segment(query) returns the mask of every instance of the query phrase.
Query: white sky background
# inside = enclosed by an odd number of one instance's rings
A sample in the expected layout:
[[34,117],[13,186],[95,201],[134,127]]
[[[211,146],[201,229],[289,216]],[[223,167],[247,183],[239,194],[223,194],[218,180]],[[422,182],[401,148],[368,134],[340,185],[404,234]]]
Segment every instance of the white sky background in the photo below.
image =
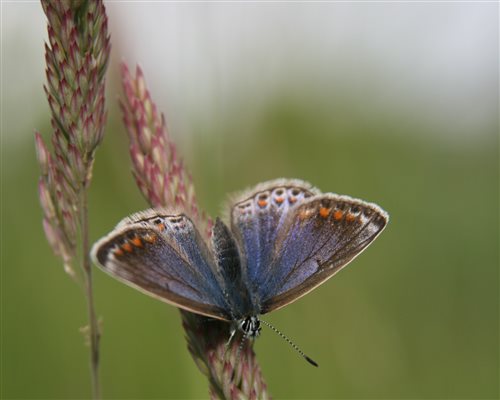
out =
[[[477,138],[486,132],[498,113],[498,3],[388,2],[366,3],[342,2],[320,3],[200,3],[129,1],[106,1],[113,47],[113,69],[122,58],[132,67],[136,62],[142,66],[154,97],[173,124],[186,125],[193,115],[208,121],[221,119],[237,103],[247,116],[260,112],[274,94],[289,86],[307,89],[320,98],[327,98],[339,87],[387,114],[420,113],[446,128],[443,134],[453,133],[453,138]],[[2,1],[2,132],[5,145],[22,140],[32,140],[32,132],[48,109],[42,88],[45,70],[43,43],[46,36],[45,17],[38,2]],[[113,101],[117,94],[109,93],[108,101]],[[117,75],[117,69],[107,72]]]

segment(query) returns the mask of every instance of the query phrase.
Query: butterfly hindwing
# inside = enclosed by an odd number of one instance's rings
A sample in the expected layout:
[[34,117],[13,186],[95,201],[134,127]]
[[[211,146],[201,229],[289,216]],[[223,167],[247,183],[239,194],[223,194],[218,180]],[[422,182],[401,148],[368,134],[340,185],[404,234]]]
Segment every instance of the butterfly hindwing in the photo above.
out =
[[92,252],[94,260],[104,271],[124,282],[148,294],[184,309],[219,319],[232,319],[218,278],[212,255],[191,220],[185,215],[164,210],[149,210],[135,215],[122,221],[112,233],[95,244]]

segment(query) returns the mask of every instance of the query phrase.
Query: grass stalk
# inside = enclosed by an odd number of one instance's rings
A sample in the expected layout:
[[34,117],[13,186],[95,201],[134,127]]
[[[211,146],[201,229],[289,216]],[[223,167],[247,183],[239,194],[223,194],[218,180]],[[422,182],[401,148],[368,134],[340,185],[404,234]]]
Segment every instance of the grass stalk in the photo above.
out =
[[81,201],[80,205],[81,215],[82,260],[82,268],[85,279],[85,295],[86,297],[89,325],[90,362],[92,391],[93,399],[101,399],[99,372],[99,364],[100,352],[99,348],[100,336],[99,325],[95,308],[92,272],[92,263],[90,257],[90,248],[88,222],[88,207],[87,190],[83,189],[81,192]]
[[[40,133],[35,132],[35,145],[41,172],[39,183],[39,197],[43,212],[43,225],[47,239],[54,253],[62,259],[65,271],[84,288],[88,315],[88,326],[81,330],[88,336],[90,351],[90,364],[93,399],[99,399],[101,394],[99,379],[99,348],[100,332],[94,300],[89,235],[88,195],[95,153],[103,138],[106,117],[105,100],[105,78],[110,52],[110,41],[107,29],[106,11],[102,0],[40,0],[47,19],[48,41],[45,46],[46,73],[47,81],[44,87],[51,112],[51,122],[53,133],[50,141],[52,149],[47,146]],[[75,270],[77,263],[82,267]]]

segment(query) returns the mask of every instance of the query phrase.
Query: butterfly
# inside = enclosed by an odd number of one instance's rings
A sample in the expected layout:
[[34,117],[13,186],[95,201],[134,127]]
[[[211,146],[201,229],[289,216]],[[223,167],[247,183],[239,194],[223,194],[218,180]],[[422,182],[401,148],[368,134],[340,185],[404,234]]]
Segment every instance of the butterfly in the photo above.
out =
[[346,196],[321,192],[304,181],[279,179],[261,184],[234,197],[229,203],[224,220],[217,217],[212,228],[210,242],[206,241],[186,211],[174,208],[153,209],[135,214],[121,221],[111,233],[100,240],[93,246],[92,257],[100,268],[117,279],[151,296],[185,310],[213,318],[232,322],[235,330],[241,331],[246,338],[255,338],[261,331],[259,316],[281,308],[297,300],[330,278],[356,257],[382,232],[388,222],[388,214],[377,205]]

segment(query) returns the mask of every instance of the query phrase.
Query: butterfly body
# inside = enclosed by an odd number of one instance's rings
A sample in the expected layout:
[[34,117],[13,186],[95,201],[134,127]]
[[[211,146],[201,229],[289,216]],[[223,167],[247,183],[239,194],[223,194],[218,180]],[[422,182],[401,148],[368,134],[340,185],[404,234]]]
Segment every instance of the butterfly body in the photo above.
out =
[[325,281],[345,266],[378,236],[388,222],[388,215],[377,205],[335,194],[323,194],[305,182],[294,180],[278,180],[262,184],[232,199],[225,221],[216,218],[210,241],[206,241],[196,228],[192,219],[183,210],[167,209],[154,209],[139,213],[125,219],[108,235],[95,244],[92,251],[93,258],[103,270],[118,279],[152,296],[186,310],[214,318],[230,321],[248,337],[256,337],[260,331],[259,315],[278,309],[298,299]]

